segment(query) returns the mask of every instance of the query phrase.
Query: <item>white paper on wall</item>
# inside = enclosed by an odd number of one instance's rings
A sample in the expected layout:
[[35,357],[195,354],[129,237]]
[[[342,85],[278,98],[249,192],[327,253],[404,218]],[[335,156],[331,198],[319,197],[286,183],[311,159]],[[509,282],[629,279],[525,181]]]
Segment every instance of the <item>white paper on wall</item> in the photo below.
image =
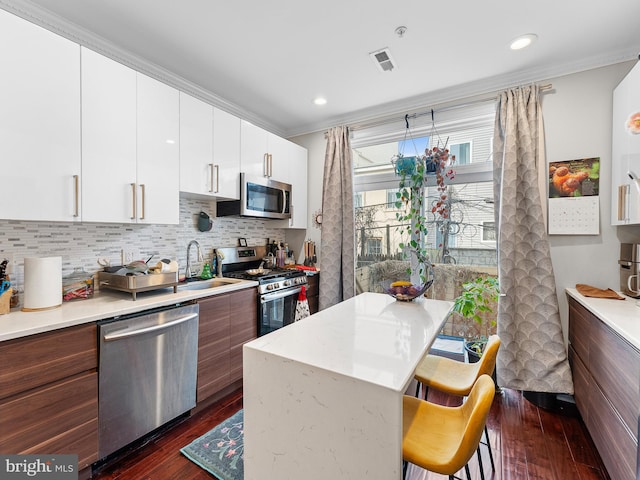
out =
[[549,235],[556,234],[579,235],[596,235],[600,233],[599,226],[599,196],[591,196],[587,197],[573,197],[549,198],[549,222],[548,231]]

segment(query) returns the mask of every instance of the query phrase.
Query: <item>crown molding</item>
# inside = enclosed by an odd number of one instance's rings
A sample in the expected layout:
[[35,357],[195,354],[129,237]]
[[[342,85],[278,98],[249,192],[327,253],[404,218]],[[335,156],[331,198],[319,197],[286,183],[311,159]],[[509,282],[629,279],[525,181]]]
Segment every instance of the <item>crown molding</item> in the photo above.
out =
[[440,106],[453,102],[461,103],[473,99],[495,95],[502,90],[525,84],[540,82],[547,82],[551,79],[637,59],[639,51],[628,49],[603,55],[580,59],[574,62],[542,67],[496,76],[462,84],[411,97],[338,116],[286,132],[288,137],[292,137],[324,131],[337,125],[367,124],[397,116],[401,118],[406,114]]
[[27,0],[0,0],[0,8],[72,41],[112,59],[137,71],[193,96],[199,99],[277,135],[285,135],[282,129],[251,112],[189,81],[178,75],[128,51],[119,47],[108,40],[57,15]]
[[286,130],[192,82],[143,58],[133,54],[94,33],[75,24],[27,0],[0,0],[0,8],[7,11],[138,71],[273,133],[288,138],[311,133],[322,132],[337,125],[350,125],[369,122],[435,107],[451,102],[459,102],[472,98],[495,94],[501,90],[528,83],[546,81],[550,79],[627,61],[638,58],[638,50],[625,50],[565,63],[501,75],[438,90],[338,116],[318,122],[300,126],[294,129]]

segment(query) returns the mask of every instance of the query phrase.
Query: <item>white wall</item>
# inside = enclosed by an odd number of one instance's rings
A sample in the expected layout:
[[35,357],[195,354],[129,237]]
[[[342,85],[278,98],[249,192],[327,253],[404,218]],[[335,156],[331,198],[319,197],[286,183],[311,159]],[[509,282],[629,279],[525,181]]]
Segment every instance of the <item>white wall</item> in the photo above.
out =
[[553,79],[553,92],[544,94],[542,103],[545,125],[547,162],[593,157],[601,157],[600,182],[600,235],[580,236],[549,236],[564,332],[566,338],[568,309],[564,289],[583,282],[600,288],[619,290],[619,273],[617,261],[619,257],[619,246],[621,241],[640,241],[640,229],[636,227],[614,227],[610,225],[611,197],[611,149],[612,91],[636,62],[627,62]]
[[317,246],[318,265],[319,267],[321,254],[320,248],[321,234],[321,230],[314,225],[314,213],[320,211],[322,207],[322,195],[324,160],[326,145],[326,141],[324,137],[324,132],[319,132],[311,134],[290,138],[290,140],[308,149],[308,168],[307,172],[308,192],[308,227],[306,231],[294,230],[285,230],[286,234],[286,240],[291,248],[296,248],[296,256],[301,264],[304,257],[303,244],[305,240],[310,240],[315,241]]
[[[601,157],[600,198],[600,214],[601,234],[593,236],[550,236],[549,240],[556,279],[558,296],[565,337],[567,333],[567,304],[564,289],[579,283],[585,283],[601,288],[619,289],[618,264],[619,246],[621,242],[640,242],[640,227],[611,227],[610,222],[611,194],[611,138],[612,92],[615,87],[636,62],[632,61],[539,82],[540,84],[553,83],[553,90],[543,93],[542,103],[545,126],[547,162],[593,157]],[[308,149],[309,212],[321,209],[324,156],[326,144],[323,131],[290,139]],[[320,230],[310,227],[307,231],[307,236],[321,245]]]

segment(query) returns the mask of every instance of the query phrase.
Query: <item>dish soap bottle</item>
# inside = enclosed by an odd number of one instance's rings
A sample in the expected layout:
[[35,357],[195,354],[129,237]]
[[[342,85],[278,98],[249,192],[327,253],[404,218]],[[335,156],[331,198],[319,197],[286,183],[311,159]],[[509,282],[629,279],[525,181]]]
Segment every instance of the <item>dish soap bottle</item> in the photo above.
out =
[[205,263],[201,272],[200,277],[202,279],[211,279],[212,277],[211,268],[209,263]]

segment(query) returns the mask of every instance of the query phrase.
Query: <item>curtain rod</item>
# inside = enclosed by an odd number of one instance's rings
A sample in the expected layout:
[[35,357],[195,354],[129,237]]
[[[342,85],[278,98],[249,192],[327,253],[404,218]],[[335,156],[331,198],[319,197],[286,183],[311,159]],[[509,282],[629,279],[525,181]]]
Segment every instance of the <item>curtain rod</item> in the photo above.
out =
[[[417,113],[409,114],[400,118],[396,117],[388,117],[375,121],[367,122],[360,124],[349,125],[349,130],[352,131],[375,127],[404,120],[413,119],[428,115],[433,115],[433,114],[471,106],[484,103],[492,102],[497,100],[499,92],[495,92],[494,96],[488,98],[480,99],[463,103],[449,106],[438,109],[431,109],[427,111]],[[544,91],[553,89],[553,84],[546,84],[539,87],[541,92]],[[328,132],[324,132],[326,137]]]

